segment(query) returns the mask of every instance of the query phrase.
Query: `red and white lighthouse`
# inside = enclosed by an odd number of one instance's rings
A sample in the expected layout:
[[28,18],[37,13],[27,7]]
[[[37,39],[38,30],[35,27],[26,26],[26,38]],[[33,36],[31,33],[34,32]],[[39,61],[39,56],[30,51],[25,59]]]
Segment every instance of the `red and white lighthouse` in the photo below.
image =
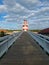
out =
[[23,31],[28,31],[28,24],[27,20],[24,20],[23,27],[22,26]]

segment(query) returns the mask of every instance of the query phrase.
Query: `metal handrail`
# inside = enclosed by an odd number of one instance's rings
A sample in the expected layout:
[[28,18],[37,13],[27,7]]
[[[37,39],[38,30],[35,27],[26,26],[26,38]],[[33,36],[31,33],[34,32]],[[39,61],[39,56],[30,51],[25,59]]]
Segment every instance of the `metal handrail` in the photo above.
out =
[[36,40],[41,47],[49,54],[49,42],[43,38],[42,38],[38,35],[34,33],[30,32],[28,32],[32,37],[32,38]]
[[9,48],[13,43],[23,32],[19,32],[21,33],[16,33],[12,35],[10,35],[10,37],[4,41],[0,43],[0,59],[2,57],[4,53],[8,51]]

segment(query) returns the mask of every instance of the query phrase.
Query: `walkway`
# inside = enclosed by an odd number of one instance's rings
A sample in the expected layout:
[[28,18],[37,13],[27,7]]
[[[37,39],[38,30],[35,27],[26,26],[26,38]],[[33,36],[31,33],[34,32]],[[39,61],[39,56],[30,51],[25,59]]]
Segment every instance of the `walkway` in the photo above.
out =
[[15,42],[11,48],[9,50],[3,57],[0,61],[0,65],[15,65],[13,64],[18,65],[49,65],[49,57],[39,46],[31,37],[27,32],[24,32]]

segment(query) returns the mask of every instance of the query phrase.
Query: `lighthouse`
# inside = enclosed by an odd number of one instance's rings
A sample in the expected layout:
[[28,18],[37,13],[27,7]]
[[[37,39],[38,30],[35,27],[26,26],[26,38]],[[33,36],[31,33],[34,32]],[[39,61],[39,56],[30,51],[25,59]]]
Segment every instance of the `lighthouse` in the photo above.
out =
[[24,20],[24,22],[22,28],[23,31],[28,31],[28,24],[27,20]]

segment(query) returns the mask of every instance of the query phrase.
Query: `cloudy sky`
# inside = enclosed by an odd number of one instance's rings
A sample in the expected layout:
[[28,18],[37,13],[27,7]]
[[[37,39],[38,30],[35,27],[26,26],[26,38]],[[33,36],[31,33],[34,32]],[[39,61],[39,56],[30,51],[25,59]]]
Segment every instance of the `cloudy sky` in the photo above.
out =
[[22,27],[23,21],[24,19],[28,20],[29,28],[30,29],[41,29],[48,28],[49,26],[49,0],[0,0],[0,29],[21,29]]

